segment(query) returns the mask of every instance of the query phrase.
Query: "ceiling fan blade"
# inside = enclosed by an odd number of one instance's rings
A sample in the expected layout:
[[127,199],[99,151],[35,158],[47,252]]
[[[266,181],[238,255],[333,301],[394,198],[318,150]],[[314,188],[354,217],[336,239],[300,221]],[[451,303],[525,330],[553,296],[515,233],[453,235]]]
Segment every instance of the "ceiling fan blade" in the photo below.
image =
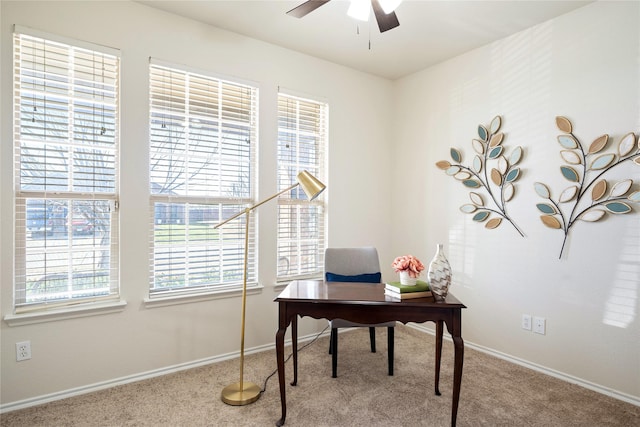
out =
[[323,5],[331,0],[309,0],[286,12],[286,14],[299,18],[301,18],[311,12]]
[[381,33],[389,30],[399,26],[399,22],[396,15],[393,11],[388,14],[385,14],[378,0],[371,0],[375,16]]

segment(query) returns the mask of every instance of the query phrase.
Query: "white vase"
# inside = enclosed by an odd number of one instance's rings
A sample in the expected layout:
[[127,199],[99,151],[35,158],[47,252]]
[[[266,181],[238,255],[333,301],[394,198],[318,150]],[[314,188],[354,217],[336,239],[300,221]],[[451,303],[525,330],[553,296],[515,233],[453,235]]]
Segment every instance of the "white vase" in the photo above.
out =
[[411,286],[415,286],[417,282],[417,278],[414,278],[409,275],[408,271],[400,271],[399,273],[401,286],[402,285]]
[[428,277],[430,289],[436,301],[443,301],[448,293],[448,290],[451,283],[451,268],[449,263],[443,252],[443,244],[438,244],[436,253],[429,265],[428,272]]

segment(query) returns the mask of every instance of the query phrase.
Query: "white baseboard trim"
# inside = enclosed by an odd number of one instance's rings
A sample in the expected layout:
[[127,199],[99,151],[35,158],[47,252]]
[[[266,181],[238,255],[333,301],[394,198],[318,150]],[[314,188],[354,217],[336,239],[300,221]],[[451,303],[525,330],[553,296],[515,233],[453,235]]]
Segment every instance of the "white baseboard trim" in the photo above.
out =
[[[110,380],[23,400],[0,405],[0,414],[43,404],[114,387],[202,366],[220,362],[239,357],[241,353],[237,351],[176,365]],[[501,352],[467,341],[465,341],[465,346],[490,355],[580,386],[640,407],[640,398],[584,380]],[[272,343],[245,350],[245,355],[271,350],[275,347]],[[298,343],[304,343],[313,340],[322,335],[328,335],[329,331],[324,330],[320,334],[308,335],[298,337]],[[421,324],[408,323],[408,326],[425,333],[435,335],[434,331]],[[285,346],[291,346],[291,340],[285,340]],[[449,336],[445,335],[445,340],[452,341]]]
[[[230,359],[239,358],[241,352],[238,351],[184,363],[136,374],[71,389],[0,405],[0,414],[43,404],[114,387],[157,377],[185,370],[228,360]],[[274,349],[274,344],[266,344],[264,345],[245,349],[245,355],[253,354]],[[298,337],[298,342],[301,343],[314,340],[321,335],[326,335],[325,330],[321,334],[317,334],[302,336]],[[285,346],[291,346],[291,340],[285,340]]]
[[[640,407],[640,398],[594,383],[585,380],[535,363],[489,348],[465,340],[465,346],[492,356],[536,371],[568,382],[617,399]],[[426,327],[422,324],[417,324],[409,323],[407,326],[435,336],[435,331]],[[445,334],[444,339],[451,341],[451,337]]]

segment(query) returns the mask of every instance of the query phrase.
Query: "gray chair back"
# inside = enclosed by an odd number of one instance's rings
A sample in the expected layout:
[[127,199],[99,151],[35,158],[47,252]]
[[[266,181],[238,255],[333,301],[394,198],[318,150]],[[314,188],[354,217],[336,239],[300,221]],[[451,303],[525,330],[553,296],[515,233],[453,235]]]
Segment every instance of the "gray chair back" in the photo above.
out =
[[328,272],[346,276],[350,276],[362,274],[379,273],[380,267],[378,253],[376,247],[359,247],[355,248],[327,248],[325,251],[325,273]]

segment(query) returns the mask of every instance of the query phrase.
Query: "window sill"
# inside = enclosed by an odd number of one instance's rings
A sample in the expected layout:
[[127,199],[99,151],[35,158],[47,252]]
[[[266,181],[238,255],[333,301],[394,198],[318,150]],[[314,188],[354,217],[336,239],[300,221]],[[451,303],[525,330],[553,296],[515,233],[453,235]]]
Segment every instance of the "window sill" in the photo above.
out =
[[52,310],[48,310],[36,311],[28,313],[13,314],[9,314],[4,317],[4,321],[11,327],[62,320],[121,312],[125,309],[127,302],[122,300],[114,301],[100,303],[89,303]]
[[[190,294],[176,293],[172,294],[168,292],[166,295],[144,298],[144,304],[145,308],[152,308],[191,303],[212,300],[238,297],[242,296],[242,288],[233,288],[235,289],[218,290],[199,293],[188,293]],[[263,286],[257,284],[247,288],[247,295],[254,295],[262,292]]]
[[273,288],[274,292],[276,292],[278,293],[285,289],[286,287],[291,281],[286,281],[288,282],[276,282],[276,283]]

